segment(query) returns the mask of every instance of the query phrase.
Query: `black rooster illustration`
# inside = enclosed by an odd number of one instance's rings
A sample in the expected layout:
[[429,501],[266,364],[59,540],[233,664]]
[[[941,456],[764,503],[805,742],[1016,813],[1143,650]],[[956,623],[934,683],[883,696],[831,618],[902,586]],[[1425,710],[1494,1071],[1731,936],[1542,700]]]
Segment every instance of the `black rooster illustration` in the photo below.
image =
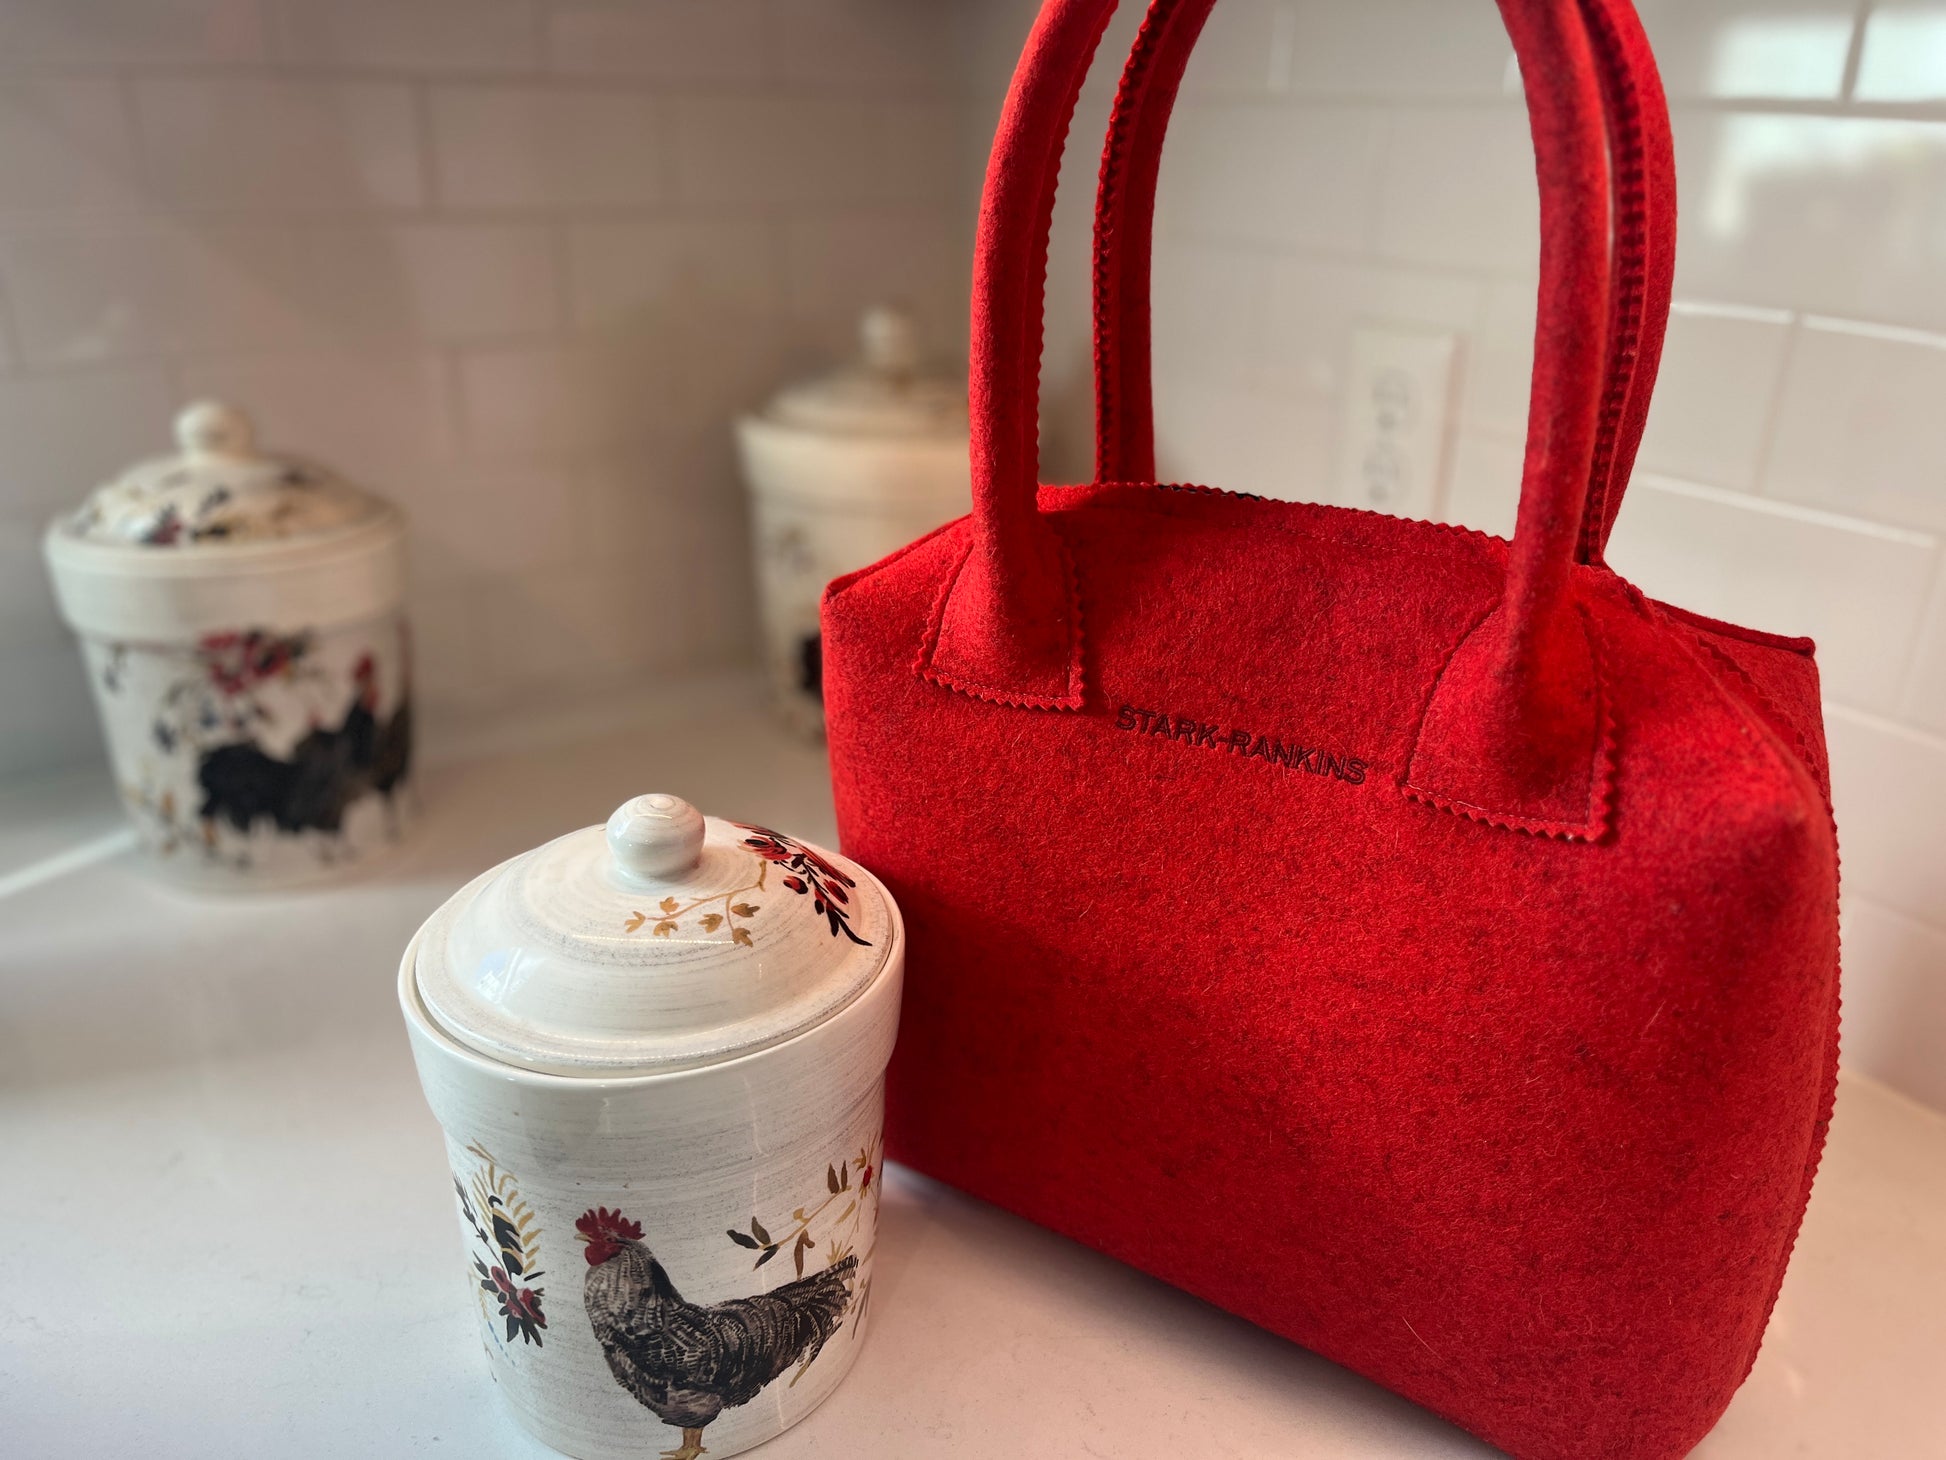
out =
[[744,1405],[796,1363],[809,1364],[838,1329],[849,1304],[857,1257],[849,1255],[821,1272],[763,1294],[708,1306],[686,1302],[641,1238],[642,1226],[616,1211],[596,1207],[576,1222],[590,1269],[584,1285],[585,1306],[596,1337],[618,1382],[666,1424],[682,1429],[681,1447],[663,1453],[664,1460],[693,1460],[705,1453],[702,1432],[724,1409]]
[[313,728],[285,759],[268,755],[248,739],[214,746],[202,754],[197,773],[203,797],[199,814],[206,821],[219,819],[246,833],[258,820],[269,820],[279,831],[291,834],[313,829],[334,836],[341,832],[346,809],[361,796],[375,792],[384,796],[389,810],[394,792],[409,767],[411,732],[410,705],[404,703],[387,721],[378,721],[376,671],[369,654],[354,667],[356,694],[339,728]]

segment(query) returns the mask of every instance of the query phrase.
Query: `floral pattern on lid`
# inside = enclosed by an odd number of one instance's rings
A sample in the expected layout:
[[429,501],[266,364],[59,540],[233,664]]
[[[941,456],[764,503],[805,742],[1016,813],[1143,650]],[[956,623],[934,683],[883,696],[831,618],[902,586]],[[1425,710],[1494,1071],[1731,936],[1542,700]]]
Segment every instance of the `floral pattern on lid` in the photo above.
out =
[[571,832],[483,874],[433,915],[421,932],[415,959],[416,992],[430,1018],[457,1042],[502,1063],[554,1075],[617,1077],[690,1069],[756,1052],[801,1034],[844,1008],[875,980],[896,942],[897,912],[875,878],[840,855],[766,828],[707,817],[677,796],[651,793],[625,802],[604,824]]
[[317,465],[259,454],[249,421],[241,412],[220,403],[200,402],[183,409],[174,424],[179,454],[142,462],[93,492],[65,527],[75,538],[97,543],[171,549],[288,539],[326,533],[363,524],[385,511],[381,501]]

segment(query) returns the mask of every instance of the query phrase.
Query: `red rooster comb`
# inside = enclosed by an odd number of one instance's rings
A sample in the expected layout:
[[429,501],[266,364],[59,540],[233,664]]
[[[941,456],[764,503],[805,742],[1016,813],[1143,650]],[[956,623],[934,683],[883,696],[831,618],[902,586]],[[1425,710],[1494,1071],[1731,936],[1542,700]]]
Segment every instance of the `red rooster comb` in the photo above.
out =
[[584,1255],[590,1266],[597,1266],[617,1254],[624,1243],[639,1240],[644,1232],[639,1223],[626,1217],[618,1210],[597,1207],[584,1213],[575,1223],[579,1238],[586,1244]]

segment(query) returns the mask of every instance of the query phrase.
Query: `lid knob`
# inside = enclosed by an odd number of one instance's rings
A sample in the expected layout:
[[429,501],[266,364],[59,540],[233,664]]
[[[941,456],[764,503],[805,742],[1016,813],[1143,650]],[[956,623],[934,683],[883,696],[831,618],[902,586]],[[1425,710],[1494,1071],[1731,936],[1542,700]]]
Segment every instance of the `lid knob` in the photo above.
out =
[[206,400],[191,403],[177,415],[173,429],[179,448],[185,455],[206,456],[249,457],[254,455],[254,432],[248,418],[239,410],[220,402]]
[[906,379],[916,375],[922,362],[917,324],[908,312],[895,306],[880,304],[867,309],[860,321],[860,342],[866,366],[874,373],[897,379]]
[[705,834],[705,822],[701,813],[681,798],[665,794],[649,794],[634,798],[617,809],[606,823],[606,839],[616,864],[626,879],[647,882],[669,880],[680,876],[699,865]]

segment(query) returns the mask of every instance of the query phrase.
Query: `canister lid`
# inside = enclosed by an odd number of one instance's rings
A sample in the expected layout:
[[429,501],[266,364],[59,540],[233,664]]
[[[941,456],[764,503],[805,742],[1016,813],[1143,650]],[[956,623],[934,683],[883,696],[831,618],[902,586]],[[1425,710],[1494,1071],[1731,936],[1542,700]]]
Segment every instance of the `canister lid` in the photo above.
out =
[[679,797],[639,795],[619,808],[604,827],[585,827],[505,862],[459,891],[421,929],[415,976],[419,997],[433,1020],[456,1041],[501,1062],[540,1072],[597,1077],[663,1073],[715,1063],[780,1043],[837,1013],[865,990],[885,963],[897,924],[886,893],[873,877],[844,858],[766,828],[707,817]]
[[81,542],[164,550],[206,549],[311,537],[365,526],[390,511],[383,502],[317,464],[260,453],[249,421],[238,409],[207,400],[185,407],[174,423],[179,453],[143,461],[94,491],[58,531]]
[[759,418],[773,425],[829,436],[888,438],[940,438],[964,442],[969,432],[965,381],[924,369],[923,344],[916,323],[907,312],[890,306],[874,306],[860,318],[860,360],[848,369],[784,389]]

